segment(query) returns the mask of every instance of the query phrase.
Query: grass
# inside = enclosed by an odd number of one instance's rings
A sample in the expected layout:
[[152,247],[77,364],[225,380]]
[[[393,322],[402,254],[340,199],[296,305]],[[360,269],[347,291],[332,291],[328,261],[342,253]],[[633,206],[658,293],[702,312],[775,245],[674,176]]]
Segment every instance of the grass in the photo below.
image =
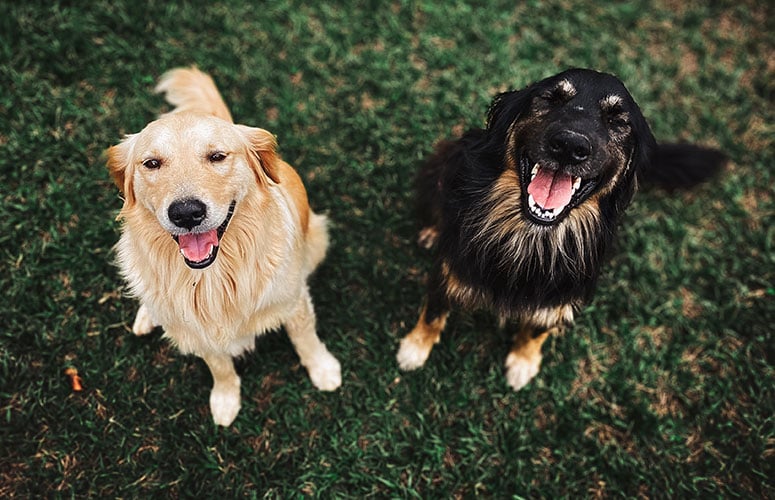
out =
[[[631,3],[505,2],[338,2],[315,6],[285,1],[253,6],[253,2],[73,2],[3,2],[0,6],[0,281],[0,497],[39,497],[425,497],[775,497],[775,399],[772,346],[775,314],[775,204],[773,200],[773,12],[764,2],[635,2]],[[410,190],[413,173],[434,142],[480,124],[495,92],[524,85],[570,66],[593,67],[620,75],[645,111],[658,138],[686,140],[722,147],[732,161],[725,175],[690,193],[640,192],[624,223],[617,248],[596,296],[567,335],[547,342],[542,372],[524,391],[510,392],[501,371],[510,336],[486,313],[456,312],[424,370],[403,375],[395,364],[396,343],[416,319],[429,257],[415,247]],[[343,363],[343,387],[333,395],[315,391],[282,332],[260,338],[257,352],[239,361],[244,408],[230,429],[215,427],[206,402],[211,378],[201,360],[176,354],[158,335],[137,339],[127,330],[136,310],[111,265],[120,201],[105,169],[103,151],[166,108],[151,87],[164,70],[192,63],[213,74],[238,120],[276,132],[284,155],[304,176],[313,205],[333,218],[333,248],[311,283],[322,338]],[[73,393],[63,371],[72,365],[79,370],[86,390]]]

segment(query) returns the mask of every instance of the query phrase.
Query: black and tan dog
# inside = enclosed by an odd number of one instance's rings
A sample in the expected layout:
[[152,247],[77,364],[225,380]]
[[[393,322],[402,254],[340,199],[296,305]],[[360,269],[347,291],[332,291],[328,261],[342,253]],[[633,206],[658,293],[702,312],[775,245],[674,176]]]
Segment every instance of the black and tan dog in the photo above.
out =
[[518,391],[539,372],[542,343],[552,334],[573,323],[574,311],[591,298],[607,251],[611,245],[619,219],[630,202],[640,177],[651,178],[673,187],[688,187],[706,178],[719,169],[726,159],[719,151],[688,145],[658,145],[632,96],[615,76],[574,68],[516,91],[498,94],[490,108],[485,129],[470,130],[460,140],[441,142],[422,169],[418,178],[418,202],[422,226],[419,242],[427,248],[436,245],[436,258],[429,279],[426,301],[416,326],[401,342],[397,357],[401,369],[410,370],[422,367],[440,336],[452,305],[491,309],[503,320],[517,320],[521,323],[506,363],[508,384]]

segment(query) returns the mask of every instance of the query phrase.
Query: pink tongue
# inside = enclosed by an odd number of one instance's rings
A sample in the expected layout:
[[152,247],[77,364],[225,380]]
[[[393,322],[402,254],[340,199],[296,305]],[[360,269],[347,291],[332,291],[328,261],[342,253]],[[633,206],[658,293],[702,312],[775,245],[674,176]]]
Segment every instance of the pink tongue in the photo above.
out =
[[536,177],[532,180],[528,186],[528,194],[532,195],[536,203],[545,209],[562,209],[569,203],[573,192],[572,188],[573,182],[571,175],[563,173],[550,171],[539,167]]
[[200,262],[204,260],[210,255],[212,248],[218,245],[217,230],[214,229],[205,233],[193,234],[184,234],[178,236],[179,247],[185,258],[192,262]]

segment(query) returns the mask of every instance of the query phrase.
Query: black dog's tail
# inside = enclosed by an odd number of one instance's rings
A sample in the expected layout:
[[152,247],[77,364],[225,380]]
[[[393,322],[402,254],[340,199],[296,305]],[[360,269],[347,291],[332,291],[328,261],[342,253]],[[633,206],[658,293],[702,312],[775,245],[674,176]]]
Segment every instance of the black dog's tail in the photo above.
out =
[[720,150],[688,144],[668,144],[658,144],[651,166],[641,171],[641,179],[648,185],[655,185],[665,189],[688,189],[709,179],[721,171],[727,162],[727,156]]

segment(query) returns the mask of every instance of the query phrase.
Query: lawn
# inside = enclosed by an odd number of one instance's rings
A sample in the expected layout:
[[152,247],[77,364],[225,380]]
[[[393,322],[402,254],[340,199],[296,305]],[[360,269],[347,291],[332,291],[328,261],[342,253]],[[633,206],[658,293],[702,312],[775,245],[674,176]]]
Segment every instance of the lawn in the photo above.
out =
[[[764,1],[693,2],[359,2],[187,2],[73,1],[0,3],[0,436],[0,497],[357,497],[438,498],[461,497],[775,497],[775,374],[773,368],[775,309],[774,91],[775,11]],[[573,65],[613,72],[628,85],[659,139],[697,142],[723,149],[731,159],[724,174],[691,192],[641,191],[629,211],[594,300],[578,314],[574,328],[545,344],[543,371],[517,394],[506,385],[502,367],[511,337],[487,312],[454,312],[442,341],[421,371],[401,373],[394,359],[398,341],[415,322],[431,257],[416,246],[411,187],[415,170],[437,141],[482,124],[490,99],[499,91],[521,87]],[[258,338],[256,352],[238,361],[243,397],[242,411],[229,429],[213,425],[207,404],[211,378],[202,360],[177,354],[158,334],[139,339],[128,330],[136,310],[112,264],[121,201],[105,167],[104,150],[169,108],[151,89],[165,69],[193,64],[213,75],[238,122],[264,127],[277,135],[282,154],[304,177],[313,207],[332,219],[332,247],[311,283],[320,335],[343,365],[343,385],[335,394],[315,391],[283,331]],[[64,370],[77,368],[84,390],[74,392]]]

